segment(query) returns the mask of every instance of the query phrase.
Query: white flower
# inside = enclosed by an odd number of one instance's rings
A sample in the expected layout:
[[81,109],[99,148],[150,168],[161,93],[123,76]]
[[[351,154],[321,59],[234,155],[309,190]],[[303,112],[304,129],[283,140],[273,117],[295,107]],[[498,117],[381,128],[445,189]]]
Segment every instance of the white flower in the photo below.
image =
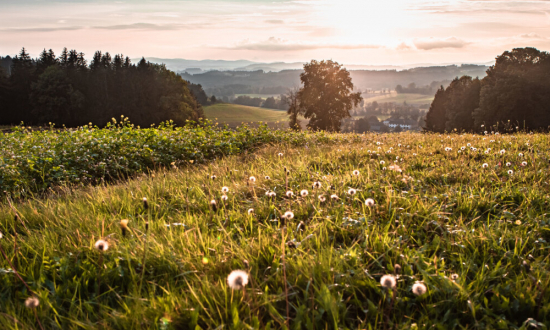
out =
[[39,300],[38,298],[33,296],[34,297],[30,297],[25,300],[25,307],[30,309],[34,309],[38,307],[39,305]]
[[286,196],[289,198],[292,198],[294,194],[293,193],[293,192],[289,190],[289,191],[286,192]]
[[270,180],[270,177],[269,176],[265,176],[266,181],[267,180]]
[[101,240],[96,241],[95,245],[94,243],[94,248],[98,250],[103,252],[107,251],[109,246],[107,242],[103,240],[99,239]]
[[519,157],[523,157],[523,153],[519,153],[518,155]]
[[283,156],[283,153],[278,153],[278,156],[281,157]]
[[370,207],[375,205],[375,201],[371,198],[367,198],[365,201],[366,206]]
[[227,201],[228,200],[228,196],[224,194],[224,195],[221,196],[221,200],[223,201]]
[[217,177],[214,175],[213,174],[210,178],[213,180],[215,180]]
[[448,147],[447,148],[446,146],[445,151],[450,152],[448,151],[452,151],[452,148]]
[[287,211],[283,214],[282,218],[289,219],[289,220],[294,218],[294,216],[293,212],[289,211]]
[[452,274],[450,277],[450,278],[452,281],[456,281],[459,277],[459,275],[455,273],[456,274]]
[[360,172],[357,170],[355,170],[351,173],[355,176],[359,176]]
[[356,190],[352,188],[350,188],[347,192],[348,195],[352,195],[352,196],[356,194]]
[[338,200],[339,198],[337,195],[333,194],[330,196],[331,200]]
[[527,166],[528,163],[525,161],[524,161],[520,164],[523,166]]
[[323,195],[319,195],[318,198],[320,201],[321,202],[325,202],[326,201],[326,197]]
[[501,149],[503,150],[500,150],[500,154],[505,154],[506,150],[505,149]]
[[488,168],[488,164],[486,163],[485,163],[481,166],[484,168]]
[[249,215],[255,214],[254,213],[254,209],[253,208],[249,208],[251,209],[247,209],[249,210],[247,211]]
[[276,193],[274,192],[270,192],[269,195],[269,197],[273,198],[276,197]]
[[380,161],[380,164],[383,165],[385,164],[385,161],[381,160],[383,161]]
[[508,170],[508,175],[512,175],[513,173],[513,171],[512,170]]
[[384,287],[390,289],[394,289],[396,286],[396,280],[395,276],[391,275],[383,275],[380,280],[380,284]]
[[227,279],[228,286],[232,289],[235,290],[239,290],[244,289],[244,288],[248,283],[248,274],[245,272],[241,270],[233,270],[229,275]]
[[506,165],[508,167],[512,165],[510,162],[507,162]]
[[225,186],[223,188],[222,186],[221,192],[225,194],[225,193],[229,192],[229,188]]
[[427,290],[426,286],[422,283],[420,282],[416,282],[412,287],[412,291],[415,295],[419,296],[425,294]]
[[256,182],[256,178],[254,176],[250,176],[248,180],[250,181],[248,182],[255,183]]
[[301,190],[300,194],[302,197],[306,197],[308,195],[308,191],[304,189],[305,190]]
[[317,181],[315,181],[312,186],[313,189],[316,189],[321,188],[321,182]]

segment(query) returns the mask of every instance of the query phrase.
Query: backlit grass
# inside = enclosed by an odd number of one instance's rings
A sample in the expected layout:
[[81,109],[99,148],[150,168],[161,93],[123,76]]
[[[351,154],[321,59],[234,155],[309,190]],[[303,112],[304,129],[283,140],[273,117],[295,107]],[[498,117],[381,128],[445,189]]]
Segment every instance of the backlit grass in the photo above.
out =
[[[490,329],[543,328],[550,322],[549,261],[550,235],[549,136],[540,134],[490,135],[434,135],[411,133],[379,135],[340,135],[328,146],[323,139],[310,140],[303,148],[284,143],[266,146],[253,153],[230,156],[203,164],[180,164],[177,168],[156,171],[123,183],[70,190],[66,188],[48,198],[3,203],[0,215],[1,247],[33,293],[29,291],[3,258],[0,262],[0,329],[35,329],[41,324],[47,329],[148,329],[244,328],[348,329]],[[239,268],[250,275],[244,290],[230,290],[226,276]],[[382,275],[396,275],[396,290],[381,287]],[[41,304],[34,310],[25,307],[24,301],[35,293]],[[427,292],[417,297],[412,290],[416,282],[425,285]],[[100,238],[110,245],[104,253],[93,247]],[[122,237],[120,220],[129,219],[127,235]],[[222,187],[228,187],[227,201],[222,201]],[[293,212],[293,219],[280,218],[287,211]],[[294,197],[286,198],[286,190],[293,190]],[[375,202],[371,207],[364,203],[369,197]]]

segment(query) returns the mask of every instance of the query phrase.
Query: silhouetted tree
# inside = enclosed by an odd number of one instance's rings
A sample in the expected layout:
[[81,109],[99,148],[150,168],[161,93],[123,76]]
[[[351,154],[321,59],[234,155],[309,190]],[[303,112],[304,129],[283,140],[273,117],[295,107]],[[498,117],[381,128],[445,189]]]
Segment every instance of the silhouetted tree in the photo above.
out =
[[296,88],[292,89],[289,89],[284,99],[288,107],[287,109],[287,113],[289,116],[289,128],[295,130],[301,130],[301,124],[298,116],[303,114],[302,109],[300,106],[299,94],[299,90]]
[[430,131],[439,132],[444,132],[446,125],[446,112],[447,100],[448,100],[445,89],[441,86],[437,91],[427,114],[426,119],[425,129]]
[[336,62],[331,60],[319,62],[313,59],[311,62],[304,65],[304,71],[300,76],[303,86],[298,93],[300,104],[306,119],[310,119],[308,127],[314,130],[340,131],[341,123],[344,118],[350,117],[350,110],[357,106],[362,99],[359,93],[352,93],[353,89],[353,85],[349,72]]

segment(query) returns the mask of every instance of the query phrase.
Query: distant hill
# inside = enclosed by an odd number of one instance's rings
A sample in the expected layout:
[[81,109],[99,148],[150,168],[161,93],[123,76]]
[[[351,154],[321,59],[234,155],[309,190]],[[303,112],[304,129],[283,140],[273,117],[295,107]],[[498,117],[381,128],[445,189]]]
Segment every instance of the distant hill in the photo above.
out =
[[[231,97],[237,94],[271,94],[284,93],[286,89],[300,86],[300,75],[303,70],[283,70],[278,72],[250,71],[227,71],[212,71],[196,74],[180,73],[183,78],[193,83],[201,84],[208,95],[225,96]],[[466,75],[483,78],[486,74],[486,70],[490,67],[483,65],[448,65],[450,66],[421,67],[404,70],[349,70],[355,87],[364,91],[368,89],[388,89],[392,90],[399,84],[405,86],[413,82],[418,86],[430,85],[434,82],[448,84],[452,79]]]

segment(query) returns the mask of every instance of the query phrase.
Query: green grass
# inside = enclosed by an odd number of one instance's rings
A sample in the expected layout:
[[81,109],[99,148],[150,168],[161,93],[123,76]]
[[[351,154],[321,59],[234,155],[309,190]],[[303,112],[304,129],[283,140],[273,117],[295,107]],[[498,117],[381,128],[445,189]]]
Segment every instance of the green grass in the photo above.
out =
[[[216,328],[245,329],[284,328],[287,321],[292,329],[509,329],[545,328],[550,321],[550,258],[549,135],[523,134],[486,136],[421,134],[416,133],[321,136],[307,132],[308,148],[282,143],[265,146],[253,153],[228,156],[205,164],[183,164],[174,169],[157,171],[126,182],[75,189],[64,188],[48,198],[20,200],[0,205],[0,245],[40,302],[35,314],[46,329],[177,329]],[[30,294],[2,257],[0,264],[0,329],[38,329],[33,311],[23,306]],[[228,289],[227,274],[241,268],[249,274],[249,284],[241,291]],[[397,263],[400,267],[395,292],[380,286],[381,275],[395,273]],[[410,287],[419,280],[427,286],[426,294],[415,297]],[[104,253],[94,250],[94,243],[101,238],[109,242],[110,248]],[[310,191],[307,197],[285,198],[287,186],[297,195],[302,188]],[[128,236],[122,238],[119,220],[130,219]],[[321,203],[317,196],[339,195],[339,201]],[[228,201],[221,202],[221,187],[229,187]],[[286,221],[280,217],[286,210],[294,211],[294,218]],[[215,198],[219,207],[213,212],[208,203]],[[457,152],[469,143],[478,149]],[[373,208],[365,205],[367,197],[376,200]],[[312,189],[312,183],[320,180],[322,188]],[[247,180],[249,175],[258,178],[254,185]],[[273,199],[264,195],[271,190],[277,194]],[[349,188],[357,189],[357,195],[347,195]],[[144,208],[142,197],[148,198],[149,209]],[[389,169],[396,163],[403,172]],[[356,168],[361,173],[357,178],[351,174]],[[450,279],[451,274],[458,274],[456,282]]]
[[252,98],[261,98],[265,100],[266,99],[270,97],[280,98],[280,94],[235,94],[235,97],[242,96],[248,96]]
[[221,123],[226,123],[230,124],[246,122],[257,122],[261,121],[266,122],[284,122],[288,121],[288,116],[284,110],[277,110],[233,104],[225,103],[203,107],[206,118]]
[[375,102],[382,103],[386,102],[391,103],[391,102],[400,104],[406,101],[409,104],[419,105],[422,104],[431,104],[435,96],[424,95],[420,94],[399,94],[392,92],[391,94],[372,96],[374,97],[367,97],[373,94],[363,94],[364,99],[366,103]]

